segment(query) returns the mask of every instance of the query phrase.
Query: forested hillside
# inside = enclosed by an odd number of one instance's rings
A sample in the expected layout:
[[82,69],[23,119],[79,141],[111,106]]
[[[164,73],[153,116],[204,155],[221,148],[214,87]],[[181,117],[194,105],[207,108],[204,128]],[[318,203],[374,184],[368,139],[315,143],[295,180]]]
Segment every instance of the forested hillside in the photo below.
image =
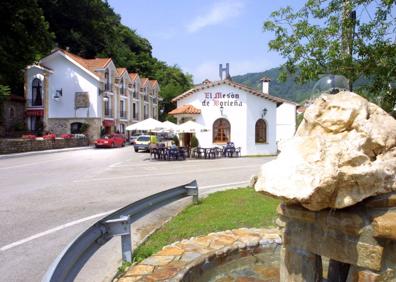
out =
[[300,85],[294,82],[295,76],[289,76],[285,82],[279,82],[278,79],[280,68],[273,68],[264,72],[254,73],[250,73],[243,75],[234,76],[232,79],[237,82],[242,83],[254,88],[261,90],[261,86],[260,79],[265,76],[271,78],[270,87],[270,94],[276,96],[293,101],[300,102],[308,98],[311,94],[312,89],[315,83],[316,82],[311,82]]
[[192,84],[191,76],[183,73],[181,69],[176,66],[170,66],[154,57],[152,53],[152,47],[149,41],[130,28],[121,24],[120,16],[116,14],[106,1],[98,0],[3,0],[0,12],[0,26],[2,27],[0,45],[0,85],[6,85],[10,87],[13,94],[23,95],[23,69],[28,65],[38,60],[49,53],[54,47],[69,48],[71,52],[86,58],[103,57],[112,57],[118,67],[125,67],[131,72],[137,72],[142,76],[158,80],[161,88],[161,95],[164,99],[165,113],[173,106],[169,102],[171,98],[190,88]]
[[[280,72],[280,68],[273,68],[263,72],[253,73],[249,73],[244,75],[240,75],[232,77],[234,81],[245,84],[251,87],[261,90],[261,84],[260,79],[263,77],[268,77],[271,79],[270,86],[270,94],[276,96],[289,100],[294,101],[300,103],[311,97],[313,89],[317,80],[311,81],[303,84],[299,84],[295,81],[296,75],[291,75],[283,82],[279,82],[278,77]],[[365,95],[360,88],[364,85],[368,84],[370,82],[368,80],[362,77],[353,83],[354,91],[360,94]]]

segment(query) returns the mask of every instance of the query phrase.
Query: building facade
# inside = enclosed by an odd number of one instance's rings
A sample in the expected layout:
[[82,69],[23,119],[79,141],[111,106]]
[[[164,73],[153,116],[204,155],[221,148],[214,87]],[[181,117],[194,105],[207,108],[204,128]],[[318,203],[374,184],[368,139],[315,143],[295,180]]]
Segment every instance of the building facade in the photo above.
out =
[[88,127],[88,135],[92,141],[103,134],[109,134],[115,132],[125,133],[126,126],[145,118],[139,108],[146,105],[147,117],[158,118],[159,85],[157,81],[147,79],[145,91],[141,91],[139,74],[129,72],[124,68],[117,68],[111,58],[84,59],[65,50],[57,49],[34,65],[28,66],[25,72],[25,91],[26,107],[25,112],[27,128],[34,133],[49,131],[57,134],[70,133],[78,133]]
[[258,154],[273,155],[277,153],[277,142],[283,139],[293,137],[295,130],[296,103],[291,102],[268,94],[268,81],[263,81],[263,90],[267,90],[266,94],[228,79],[212,82],[207,80],[173,99],[177,104],[177,108],[169,113],[177,118],[178,123],[182,123],[192,119],[202,125],[205,129],[195,133],[201,147],[212,147],[218,145],[224,145],[228,142],[233,142],[236,147],[241,147],[241,155],[254,155]]

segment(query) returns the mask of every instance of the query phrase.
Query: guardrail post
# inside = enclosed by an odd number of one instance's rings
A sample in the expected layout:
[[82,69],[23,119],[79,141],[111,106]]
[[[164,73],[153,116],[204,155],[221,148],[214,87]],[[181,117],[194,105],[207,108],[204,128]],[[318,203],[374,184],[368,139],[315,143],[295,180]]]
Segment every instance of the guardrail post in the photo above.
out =
[[198,186],[196,182],[195,181],[194,185],[186,185],[185,187],[187,190],[188,195],[192,196],[193,204],[198,204],[199,197],[198,190]]
[[104,222],[106,226],[107,230],[108,233],[113,236],[121,236],[121,241],[122,259],[125,261],[132,262],[132,247],[131,238],[130,225],[129,216],[120,216],[120,218],[116,219],[108,220]]

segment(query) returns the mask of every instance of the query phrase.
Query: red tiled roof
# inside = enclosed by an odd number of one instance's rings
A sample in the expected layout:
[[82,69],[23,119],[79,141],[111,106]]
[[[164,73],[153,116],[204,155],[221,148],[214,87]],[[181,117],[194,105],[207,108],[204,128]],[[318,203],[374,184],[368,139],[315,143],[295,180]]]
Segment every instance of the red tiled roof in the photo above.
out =
[[108,65],[111,60],[111,58],[104,58],[86,59],[62,49],[57,49],[60,51],[82,66],[95,75],[99,74],[95,71],[99,68],[104,68]]
[[141,87],[147,86],[146,85],[149,80],[148,79],[148,78],[142,78],[140,79],[141,83]]
[[116,68],[118,75],[118,76],[122,76],[123,73],[127,71],[127,69],[125,68]]
[[293,104],[297,104],[295,102],[283,99],[278,97],[263,93],[255,89],[249,87],[243,84],[237,83],[228,79],[224,80],[211,82],[205,82],[207,83],[197,85],[193,88],[172,99],[172,102],[175,102],[184,98],[198,91],[217,86],[224,84],[243,90],[253,95],[264,98],[270,101],[274,102],[278,104],[281,104],[285,102]]
[[138,73],[129,73],[129,75],[131,79],[132,80],[136,80],[138,76]]
[[202,110],[198,109],[192,105],[187,104],[175,109],[168,113],[168,114],[172,115],[185,114],[200,114]]
[[151,85],[151,87],[155,87],[156,84],[158,84],[158,81],[156,80],[149,80],[149,81]]

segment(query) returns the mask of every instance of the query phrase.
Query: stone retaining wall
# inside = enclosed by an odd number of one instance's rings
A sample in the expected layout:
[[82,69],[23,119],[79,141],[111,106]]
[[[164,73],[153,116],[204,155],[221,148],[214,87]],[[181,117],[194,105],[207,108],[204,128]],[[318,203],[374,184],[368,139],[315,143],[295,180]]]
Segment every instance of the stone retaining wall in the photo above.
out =
[[188,240],[183,240],[164,247],[162,250],[138,264],[130,267],[126,273],[117,282],[148,281],[196,281],[203,272],[230,261],[242,257],[259,253],[281,244],[281,238],[277,229],[242,228],[242,229],[231,230],[217,233],[212,233],[206,236],[195,237]]
[[56,149],[68,148],[77,147],[88,146],[90,141],[86,138],[74,139],[68,139],[58,138],[54,140],[36,140],[14,139],[0,139],[0,154],[7,154],[25,152],[34,151],[38,151]]

